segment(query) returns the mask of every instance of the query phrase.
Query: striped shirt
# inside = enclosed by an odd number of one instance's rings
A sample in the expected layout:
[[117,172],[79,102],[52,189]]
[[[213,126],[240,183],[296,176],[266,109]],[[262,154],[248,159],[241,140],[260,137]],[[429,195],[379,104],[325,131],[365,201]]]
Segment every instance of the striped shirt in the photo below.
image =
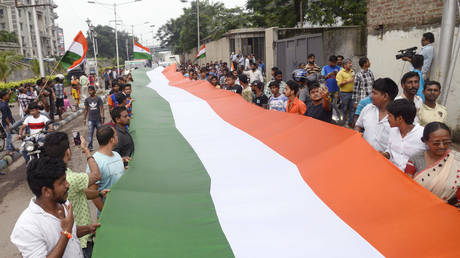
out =
[[356,73],[354,82],[353,95],[352,94],[353,103],[357,104],[363,99],[370,95],[372,91],[373,86],[375,79],[375,78],[373,74],[369,69],[365,70],[361,69],[360,71]]

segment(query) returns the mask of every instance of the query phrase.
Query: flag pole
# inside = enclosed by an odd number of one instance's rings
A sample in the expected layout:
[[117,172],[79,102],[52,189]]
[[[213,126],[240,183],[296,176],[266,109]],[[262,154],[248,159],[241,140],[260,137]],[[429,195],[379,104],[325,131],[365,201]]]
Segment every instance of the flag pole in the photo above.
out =
[[[45,87],[46,85],[49,81],[49,80],[52,76],[57,70],[58,66],[59,66],[63,58],[68,51],[66,51],[64,55],[60,58],[59,62],[57,62],[57,63],[49,76],[45,77],[46,79],[45,83],[44,84]],[[38,97],[37,95],[37,100],[39,97],[42,93],[44,89],[44,86],[40,91]]]

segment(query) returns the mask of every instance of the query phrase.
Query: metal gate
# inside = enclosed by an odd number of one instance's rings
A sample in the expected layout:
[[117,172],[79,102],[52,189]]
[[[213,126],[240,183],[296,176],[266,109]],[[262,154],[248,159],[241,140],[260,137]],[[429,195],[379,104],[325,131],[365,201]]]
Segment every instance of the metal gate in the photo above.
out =
[[286,39],[276,41],[276,47],[277,67],[280,68],[284,75],[284,80],[288,80],[291,79],[291,74],[293,70],[297,68],[300,63],[307,63],[307,58],[308,54],[313,53],[316,57],[316,61],[317,65],[322,66],[324,65],[323,60],[323,47],[322,34],[311,34],[309,35],[304,35]]

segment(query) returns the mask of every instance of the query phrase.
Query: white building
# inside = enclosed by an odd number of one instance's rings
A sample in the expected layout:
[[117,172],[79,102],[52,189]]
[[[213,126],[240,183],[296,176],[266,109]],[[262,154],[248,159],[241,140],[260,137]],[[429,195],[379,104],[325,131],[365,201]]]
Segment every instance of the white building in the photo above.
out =
[[[15,33],[18,39],[19,47],[19,53],[24,55],[25,57],[34,58],[38,56],[35,37],[34,22],[32,14],[32,8],[28,7],[22,8],[15,8],[15,0],[0,0],[0,31],[2,30]],[[59,16],[53,11],[57,6],[53,0],[35,0],[36,4],[46,4],[46,6],[37,7],[37,18],[43,55],[43,57],[51,57],[63,54],[60,50],[60,42],[63,41],[63,36],[62,29],[56,26],[55,21]],[[31,0],[18,0],[18,5],[31,5]],[[58,34],[59,28],[61,32],[59,37]]]

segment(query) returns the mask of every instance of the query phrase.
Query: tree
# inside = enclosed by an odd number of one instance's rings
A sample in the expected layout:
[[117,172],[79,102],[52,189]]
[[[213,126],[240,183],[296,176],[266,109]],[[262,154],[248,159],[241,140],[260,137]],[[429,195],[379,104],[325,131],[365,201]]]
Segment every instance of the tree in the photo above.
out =
[[306,21],[318,25],[333,25],[340,21],[345,25],[364,25],[366,22],[366,14],[367,0],[341,0],[343,1],[332,0],[247,0],[246,8],[252,13],[251,21],[255,26],[266,27],[293,27],[297,25],[300,20],[300,5],[302,4],[303,15]]
[[0,51],[0,81],[5,82],[6,82],[8,76],[13,72],[23,67],[23,65],[21,62],[23,58],[24,57],[13,52],[7,51]]
[[[214,3],[207,0],[205,1],[200,1],[200,39],[204,39],[208,37],[212,39],[216,39],[222,36],[226,31],[238,28],[251,26],[249,22],[249,14],[240,8],[227,8],[220,2]],[[194,0],[189,8],[184,8],[181,16],[175,19],[171,19],[165,24],[159,28],[156,37],[160,42],[161,46],[170,48],[174,53],[183,53],[188,51],[197,46],[196,4]]]
[[[109,26],[103,26],[99,25],[94,28],[97,34],[98,57],[115,58],[116,54],[115,33],[113,28]],[[118,41],[119,55],[120,61],[128,59],[126,51],[126,39],[129,43],[128,46],[128,50],[131,55],[132,51],[132,39],[127,32],[122,31],[118,31]],[[88,50],[88,55],[90,58],[94,57],[93,44],[91,38],[87,34]]]
[[35,59],[35,58],[31,60],[31,64],[30,69],[35,76],[38,77],[40,76],[40,70],[39,63],[38,59]]

